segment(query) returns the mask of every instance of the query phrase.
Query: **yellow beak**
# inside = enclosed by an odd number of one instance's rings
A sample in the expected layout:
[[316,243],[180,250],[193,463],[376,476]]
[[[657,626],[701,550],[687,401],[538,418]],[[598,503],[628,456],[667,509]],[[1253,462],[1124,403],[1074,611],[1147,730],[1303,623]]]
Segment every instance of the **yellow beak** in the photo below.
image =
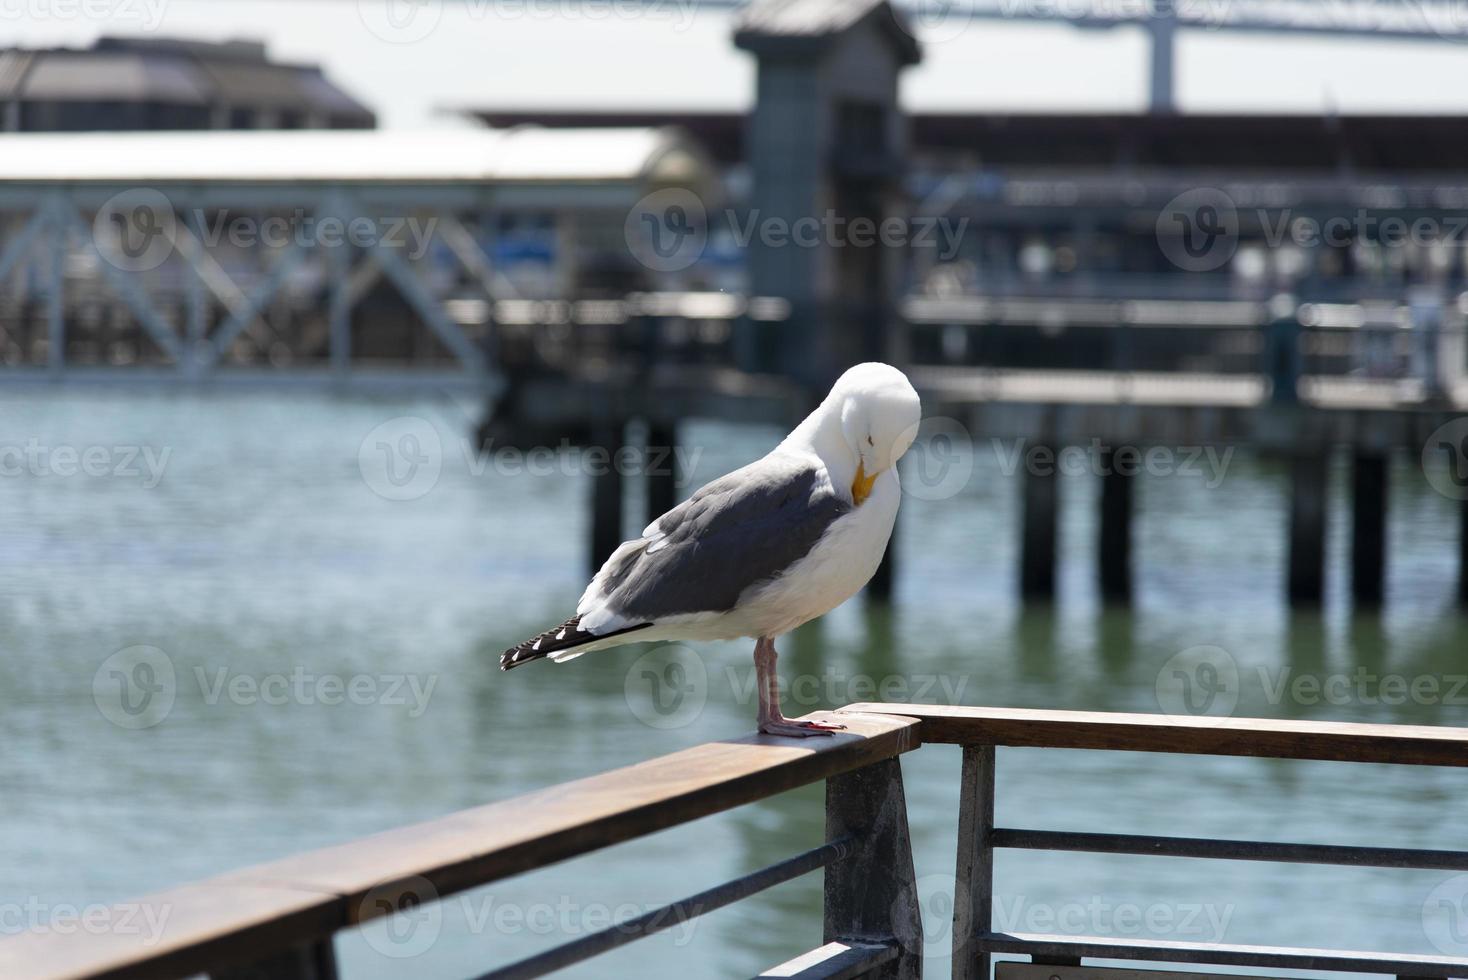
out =
[[859,462],[858,469],[853,480],[851,487],[852,498],[855,504],[859,506],[869,497],[878,474],[867,475],[864,468],[864,463]]

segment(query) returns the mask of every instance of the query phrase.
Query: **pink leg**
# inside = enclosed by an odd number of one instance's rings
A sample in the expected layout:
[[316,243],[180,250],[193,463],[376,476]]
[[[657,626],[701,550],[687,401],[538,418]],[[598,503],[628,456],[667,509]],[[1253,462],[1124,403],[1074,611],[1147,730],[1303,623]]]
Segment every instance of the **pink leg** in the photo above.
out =
[[757,640],[754,655],[756,670],[756,684],[759,701],[758,716],[758,731],[765,734],[795,737],[830,736],[832,732],[844,730],[846,726],[816,722],[786,719],[781,712],[776,667],[777,655],[772,638],[762,637]]

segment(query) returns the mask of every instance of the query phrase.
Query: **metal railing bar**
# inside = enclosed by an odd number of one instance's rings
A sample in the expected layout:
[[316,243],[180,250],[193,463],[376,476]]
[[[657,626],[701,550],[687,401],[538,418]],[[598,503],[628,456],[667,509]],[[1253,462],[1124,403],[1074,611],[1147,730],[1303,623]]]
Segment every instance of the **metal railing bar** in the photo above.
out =
[[1101,853],[1167,857],[1351,866],[1399,869],[1468,871],[1468,852],[1454,851],[1248,841],[1093,833],[1079,833],[997,828],[991,832],[990,842],[995,848]]
[[735,880],[714,887],[608,928],[481,975],[475,980],[525,980],[547,974],[604,953],[638,939],[647,937],[847,858],[854,852],[856,842],[851,836],[845,836]]
[[1074,957],[1338,972],[1353,972],[1436,978],[1468,978],[1468,960],[1417,954],[1354,952],[1318,949],[1139,940],[1124,942],[1104,937],[1028,934],[1024,933],[1004,934],[990,932],[975,936],[976,945],[989,952],[1049,957]]
[[760,973],[754,980],[847,980],[851,978],[867,976],[869,972],[898,958],[899,948],[894,944],[864,944],[835,941]]

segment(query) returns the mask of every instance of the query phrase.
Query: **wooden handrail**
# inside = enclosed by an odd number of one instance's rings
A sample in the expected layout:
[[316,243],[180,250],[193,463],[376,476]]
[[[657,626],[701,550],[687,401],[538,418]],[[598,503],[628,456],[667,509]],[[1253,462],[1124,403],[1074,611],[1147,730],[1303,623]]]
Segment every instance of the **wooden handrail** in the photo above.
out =
[[802,741],[758,736],[701,745],[657,759],[333,847],[295,856],[166,891],[117,907],[119,917],[136,908],[167,910],[166,924],[157,942],[148,944],[142,935],[28,933],[0,940],[0,976],[10,980],[181,976],[264,959],[318,943],[338,930],[386,913],[399,891],[428,890],[441,897],[865,767],[918,747],[915,720],[890,715],[842,716],[848,730],[833,737]]
[[[994,846],[1165,853],[1187,856],[1458,867],[1462,856],[1427,852],[1273,844],[1196,840],[1059,834],[993,828],[993,759],[996,746],[1111,750],[1468,767],[1468,729],[919,705],[856,704],[830,715],[847,726],[847,732],[806,742],[757,736],[702,745],[640,764],[408,827],[190,884],[115,907],[113,921],[166,912],[156,938],[141,929],[69,934],[33,932],[0,940],[0,977],[27,980],[74,978],[154,978],[211,972],[216,979],[252,976],[333,977],[331,937],[338,931],[403,907],[402,898],[429,901],[820,781],[827,781],[827,845],[794,859],[801,869],[826,866],[825,942],[803,976],[884,963],[909,977],[920,927],[915,906],[898,911],[902,896],[915,888],[898,756],[930,741],[965,745],[958,876],[978,922],[988,922]],[[1006,940],[981,930],[979,935],[957,935],[956,966],[965,975],[987,975],[988,956]],[[761,881],[740,882],[716,888],[719,899],[751,893]],[[862,887],[876,866],[886,867],[886,890]],[[988,946],[978,957],[962,950],[971,940]],[[783,880],[790,868],[776,864],[766,875]]]
[[841,710],[862,715],[883,714],[920,719],[920,739],[925,743],[1106,750],[1461,767],[1468,766],[1468,729],[1246,718],[1198,717],[957,706],[862,703]]

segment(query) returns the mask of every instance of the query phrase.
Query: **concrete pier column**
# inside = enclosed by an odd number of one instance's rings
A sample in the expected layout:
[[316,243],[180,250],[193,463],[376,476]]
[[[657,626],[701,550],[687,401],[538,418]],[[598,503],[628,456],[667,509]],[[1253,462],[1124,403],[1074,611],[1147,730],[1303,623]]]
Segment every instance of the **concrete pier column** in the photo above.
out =
[[[1026,467],[1022,482],[1021,594],[1024,599],[1049,601],[1055,595],[1058,492],[1057,485],[1058,478],[1053,447],[1047,455],[1052,464],[1045,467]],[[1031,455],[1046,458],[1045,454],[1032,451]]]
[[649,421],[646,428],[644,463],[646,482],[647,508],[647,524],[674,508],[678,502],[678,486],[681,475],[678,471],[677,436],[676,423]]
[[1132,529],[1134,474],[1117,472],[1114,451],[1108,450],[1102,460],[1102,484],[1099,502],[1098,527],[1098,570],[1101,595],[1107,603],[1128,604],[1132,597]]
[[618,468],[618,459],[625,446],[625,421],[618,420],[605,422],[597,427],[587,458],[594,464],[592,468],[590,549],[589,558],[591,571],[595,573],[623,540],[623,480]]
[[1318,455],[1298,455],[1291,460],[1291,491],[1289,529],[1288,597],[1292,606],[1319,605],[1323,598],[1324,555],[1326,531],[1326,483],[1327,459],[1323,452]]
[[1385,533],[1388,499],[1388,459],[1382,454],[1357,452],[1353,458],[1352,543],[1352,593],[1356,603],[1364,605],[1378,605],[1383,598],[1385,574]]

